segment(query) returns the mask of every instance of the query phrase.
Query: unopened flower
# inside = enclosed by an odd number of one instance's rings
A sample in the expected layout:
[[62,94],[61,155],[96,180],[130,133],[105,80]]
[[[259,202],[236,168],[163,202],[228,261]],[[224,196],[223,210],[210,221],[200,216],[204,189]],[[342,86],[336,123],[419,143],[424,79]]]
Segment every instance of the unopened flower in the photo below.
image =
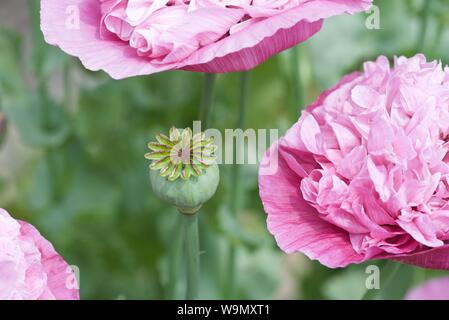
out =
[[274,1],[258,0],[254,1],[248,0],[41,0],[41,27],[47,42],[56,45],[69,54],[79,57],[87,68],[93,70],[103,69],[114,78],[123,78],[175,69],[211,72],[230,72],[250,69],[261,63],[273,55],[306,40],[320,30],[324,19],[344,13],[355,13],[368,9],[373,0],[278,0]]
[[0,300],[79,300],[79,295],[75,275],[70,267],[54,249],[52,245],[45,239],[40,234],[33,226],[23,221],[19,221],[14,219],[4,210],[0,208]]
[[213,141],[213,138],[206,138],[205,133],[197,133],[193,136],[191,128],[180,130],[174,127],[170,129],[169,137],[161,133],[156,136],[157,142],[151,142],[147,145],[152,151],[144,156],[153,162],[150,165],[150,179],[153,190],[158,197],[162,200],[177,207],[182,213],[194,213],[215,194],[219,181],[219,171],[215,156],[216,146]]
[[[343,78],[338,85],[322,94],[318,100],[304,111],[298,122],[267,152],[260,169],[260,193],[268,218],[268,227],[282,249],[289,253],[301,252],[329,267],[341,267],[371,259],[392,259],[428,268],[449,269],[449,107],[449,68],[443,68],[439,62],[427,62],[422,54],[412,58],[398,57],[392,69],[386,57],[381,57],[375,62],[365,63],[363,73],[353,73]],[[276,160],[278,166],[273,175],[268,170]]]

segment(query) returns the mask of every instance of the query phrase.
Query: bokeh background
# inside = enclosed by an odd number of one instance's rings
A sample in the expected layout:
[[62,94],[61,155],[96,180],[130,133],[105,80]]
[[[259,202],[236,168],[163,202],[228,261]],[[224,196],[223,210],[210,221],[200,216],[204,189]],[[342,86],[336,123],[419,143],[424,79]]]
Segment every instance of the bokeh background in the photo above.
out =
[[[149,186],[147,162],[144,158],[147,143],[158,132],[166,132],[170,126],[185,127],[197,119],[201,98],[203,75],[178,71],[114,82],[103,72],[93,73],[85,70],[77,60],[44,43],[39,26],[39,0],[0,0],[0,113],[7,118],[7,130],[0,151],[0,205],[16,217],[33,223],[71,265],[79,266],[81,299],[167,299],[168,259],[176,232],[177,212],[154,197]],[[425,52],[428,58],[449,63],[449,4],[447,0],[374,0],[380,11],[380,30],[366,28],[367,13],[333,18],[326,22],[321,32],[308,41],[271,59],[248,74],[247,106],[244,128],[280,129],[281,134],[296,121],[301,107],[314,101],[320,92],[336,83],[343,74],[362,68],[361,63],[383,54],[389,57]],[[201,299],[357,299],[364,294],[367,264],[336,270],[328,269],[300,255],[286,255],[280,251],[266,229],[264,213],[258,194],[256,165],[239,166],[238,193],[233,193],[235,168],[223,164],[221,182],[216,196],[205,206],[200,218],[201,256]],[[237,127],[240,86],[240,74],[218,75],[214,99],[212,126],[221,130]],[[383,291],[381,298],[402,298],[407,288],[442,273],[409,267],[402,271],[394,287]],[[236,285],[231,295],[227,290],[228,248],[231,243],[237,247],[237,266],[233,281]],[[175,297],[183,298],[182,263],[178,268],[181,276]]]

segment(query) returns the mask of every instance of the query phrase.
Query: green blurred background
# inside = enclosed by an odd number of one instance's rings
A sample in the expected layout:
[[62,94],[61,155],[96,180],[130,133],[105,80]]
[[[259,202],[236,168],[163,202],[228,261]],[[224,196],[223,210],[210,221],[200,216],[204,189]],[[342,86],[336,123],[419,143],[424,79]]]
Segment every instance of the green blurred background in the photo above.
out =
[[[178,71],[114,82],[103,72],[92,73],[84,69],[77,60],[44,43],[39,27],[39,2],[35,0],[0,0],[0,112],[8,118],[7,136],[0,150],[0,205],[14,216],[32,222],[70,264],[80,267],[81,299],[167,299],[168,257],[175,233],[176,211],[153,197],[148,180],[148,163],[144,158],[147,143],[158,132],[167,132],[172,125],[179,127],[190,126],[197,118],[201,98],[203,75]],[[361,68],[362,62],[379,56],[412,55],[421,50],[430,58],[449,62],[449,5],[447,0],[430,0],[430,9],[425,11],[425,0],[375,0],[380,10],[381,30],[371,30],[366,27],[367,13],[329,19],[317,35],[294,50],[288,50],[249,72],[245,128],[278,128],[282,133],[295,122],[301,106],[311,103],[321,91],[335,84],[342,75]],[[201,258],[201,298],[268,299],[358,299],[365,292],[366,264],[339,270],[330,270],[298,254],[288,256],[280,251],[265,226],[265,217],[258,194],[256,165],[244,165],[239,168],[239,195],[236,199],[232,194],[235,184],[232,166],[223,165],[221,182],[216,195],[205,207],[200,216]],[[214,99],[212,128],[236,128],[240,87],[239,74],[218,75]],[[382,293],[382,298],[401,298],[408,287],[441,273],[408,267],[402,271],[395,288]],[[226,297],[227,250],[231,242],[237,247],[237,264],[232,295]],[[183,298],[182,263],[178,268],[181,275],[176,297]]]

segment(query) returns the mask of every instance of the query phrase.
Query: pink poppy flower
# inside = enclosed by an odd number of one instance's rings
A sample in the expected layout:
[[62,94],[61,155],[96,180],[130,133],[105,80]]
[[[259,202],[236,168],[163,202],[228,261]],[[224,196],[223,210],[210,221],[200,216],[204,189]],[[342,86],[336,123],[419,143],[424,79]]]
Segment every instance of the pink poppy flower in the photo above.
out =
[[79,294],[75,277],[72,270],[59,254],[55,251],[52,245],[45,239],[40,234],[33,226],[25,222],[15,220],[4,210],[0,208],[0,300],[51,300],[55,299],[62,300],[79,300]]
[[415,288],[408,292],[405,299],[408,300],[449,300],[449,277],[442,278],[438,278],[428,281],[416,288]]
[[441,63],[427,61],[422,54],[412,58],[398,57],[391,68],[388,59],[380,56],[376,62],[365,63],[363,72],[347,75],[333,88],[323,93],[316,102],[305,110],[299,120],[265,155],[260,168],[259,187],[267,218],[268,228],[275,237],[280,248],[288,253],[301,252],[329,267],[342,267],[372,259],[391,259],[428,268],[449,270],[449,107],[449,68],[442,68]]
[[324,19],[344,13],[352,14],[368,9],[373,0],[176,0],[41,0],[41,28],[46,40],[50,44],[58,46],[67,53],[79,57],[85,67],[91,70],[104,70],[114,78],[118,79],[176,69],[217,73],[246,70],[255,67],[270,57],[307,39],[320,30]]

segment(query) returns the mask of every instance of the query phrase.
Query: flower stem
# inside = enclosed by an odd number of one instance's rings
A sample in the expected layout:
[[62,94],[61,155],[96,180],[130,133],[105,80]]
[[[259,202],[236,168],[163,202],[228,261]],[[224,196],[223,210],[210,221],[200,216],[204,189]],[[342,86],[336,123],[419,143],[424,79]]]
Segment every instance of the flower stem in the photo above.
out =
[[216,74],[205,73],[203,87],[203,94],[201,107],[200,112],[200,118],[201,124],[204,130],[208,128],[211,122],[212,118],[212,114],[213,98],[215,83],[217,78]]
[[248,72],[242,72],[240,76],[240,85],[239,104],[238,117],[237,124],[237,128],[241,128],[244,126],[245,122],[246,106],[247,102],[248,80]]
[[[236,124],[236,128],[242,129],[245,125],[245,120],[247,100],[248,86],[248,72],[242,72],[240,76],[239,89],[240,87],[239,97],[238,112],[238,116]],[[235,163],[232,167],[232,180],[231,185],[234,186],[232,190],[231,203],[234,215],[237,216],[239,207],[239,203],[238,199],[240,194],[240,173],[240,168],[238,163]],[[234,154],[236,154],[236,150],[234,150]]]
[[426,36],[427,34],[430,15],[431,1],[429,0],[425,0],[425,2],[422,10],[420,14],[420,16],[421,24],[418,38],[417,49],[418,52],[422,52],[424,50],[425,46]]
[[[235,244],[231,242],[229,248],[227,263],[227,267],[225,271],[224,288],[224,295],[225,299],[230,299],[233,297],[235,281],[236,259],[237,249]],[[234,219],[238,219],[238,214],[241,208],[241,198],[242,194],[241,189],[240,169],[239,164],[235,163],[232,167],[231,176],[231,182],[232,190],[230,202],[231,204],[231,212],[234,216]],[[245,122],[246,106],[247,102],[248,80],[248,72],[242,72],[241,74],[239,83],[240,87],[238,111],[238,116],[236,124],[236,128],[243,129]],[[234,155],[236,150],[234,147]]]
[[169,260],[170,262],[168,280],[167,299],[176,299],[176,292],[178,280],[178,275],[179,267],[181,263],[180,261],[182,256],[182,248],[184,235],[183,220],[182,222],[183,217],[179,213],[176,217],[176,222],[170,254]]
[[361,300],[373,300],[377,298],[380,294],[391,286],[393,281],[402,265],[403,264],[388,260],[381,268],[380,278],[381,280],[381,285],[380,289],[367,289],[367,290]]
[[433,56],[437,56],[441,49],[442,38],[445,32],[445,27],[444,23],[440,20],[438,20],[437,23],[437,29],[435,39],[433,40],[433,44],[430,51],[432,55]]
[[74,105],[74,97],[75,99],[74,92],[75,94],[74,89],[73,72],[73,67],[70,61],[68,61],[66,67],[65,65],[63,70],[64,78],[64,103],[66,110],[73,111]]
[[184,215],[182,216],[184,224],[186,252],[187,256],[186,266],[187,268],[187,284],[186,299],[191,300],[198,298],[199,278],[200,270],[199,247],[198,217],[198,214],[193,214],[191,215]]
[[[186,299],[191,300],[198,298],[199,288],[200,260],[199,253],[199,248],[198,213],[187,214],[183,214],[183,210],[180,210],[180,214],[182,215],[185,243],[187,279]],[[211,122],[214,90],[217,75],[209,73],[205,73],[204,77],[202,102],[199,114],[201,124],[204,130],[208,128]]]
[[299,46],[295,46],[290,50],[291,56],[292,83],[293,98],[292,107],[292,118],[296,120],[300,116],[300,111],[304,106],[304,90],[301,78],[299,73],[300,63],[299,58],[300,60],[300,50]]

